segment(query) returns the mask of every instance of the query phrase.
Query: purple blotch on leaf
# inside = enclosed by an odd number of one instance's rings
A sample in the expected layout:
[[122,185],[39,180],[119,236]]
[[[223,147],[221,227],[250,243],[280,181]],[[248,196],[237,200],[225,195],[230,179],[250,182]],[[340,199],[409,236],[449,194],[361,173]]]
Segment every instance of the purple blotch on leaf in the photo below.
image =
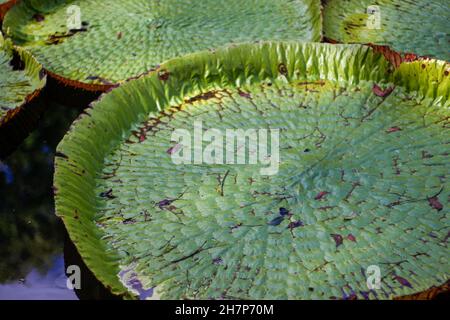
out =
[[100,196],[104,198],[112,199],[117,198],[112,194],[113,190],[112,189],[108,189],[110,190],[100,193]]
[[409,288],[412,288],[412,286],[410,282],[404,278],[397,275],[396,276],[395,274],[394,279],[397,281],[403,286],[405,286]]
[[282,216],[286,216],[289,215],[289,210],[288,210],[285,208],[281,207],[279,210],[279,214]]
[[336,244],[336,248],[340,246],[343,242],[343,237],[339,234],[331,234],[331,235],[334,240]]
[[441,211],[443,209],[443,205],[442,204],[437,196],[435,196],[431,198],[428,198],[429,205],[434,209],[438,210],[436,211]]
[[279,216],[271,220],[268,224],[272,226],[277,226],[281,224],[281,223],[284,219],[284,217],[283,216]]
[[299,227],[304,226],[303,222],[299,220],[298,221],[294,221],[289,223],[288,228],[293,229]]

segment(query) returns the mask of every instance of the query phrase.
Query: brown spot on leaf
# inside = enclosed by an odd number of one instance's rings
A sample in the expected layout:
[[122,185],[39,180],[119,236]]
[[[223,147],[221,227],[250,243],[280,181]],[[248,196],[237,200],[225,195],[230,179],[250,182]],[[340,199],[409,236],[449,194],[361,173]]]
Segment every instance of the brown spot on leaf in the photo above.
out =
[[100,193],[100,196],[104,198],[112,199],[117,198],[112,194],[113,190],[112,189],[108,189],[110,190]]
[[322,211],[325,211],[330,210],[336,208],[336,206],[324,206],[317,208]]
[[386,130],[387,133],[391,133],[403,130],[399,127],[397,126],[393,126],[395,127],[392,127]]
[[33,19],[37,22],[41,22],[45,20],[45,18],[42,14],[38,13],[36,13],[33,15]]
[[176,145],[172,147],[167,150],[167,154],[171,155],[175,153],[180,150],[183,146],[182,144],[176,144]]
[[56,157],[67,159],[69,158],[68,156],[61,152],[56,152],[55,154],[55,158]]
[[84,32],[88,31],[88,29],[84,27],[82,27],[78,29],[70,29],[68,35],[71,36],[75,34],[80,32]]
[[[138,138],[139,143],[143,143],[146,139],[147,130],[145,126],[138,131],[132,131],[133,137],[134,135],[137,139]],[[130,140],[127,141],[130,143],[132,143],[132,141]]]
[[57,45],[63,42],[65,38],[68,38],[73,36],[78,33],[88,31],[88,29],[84,27],[83,27],[79,29],[72,29],[65,33],[56,32],[56,33],[50,35],[47,39],[45,43],[48,45]]
[[314,199],[316,200],[320,200],[326,196],[326,195],[330,193],[326,191],[321,191],[323,192],[319,192]]
[[146,134],[145,130],[142,129],[140,132],[139,137],[139,142],[141,143],[145,141],[146,139]]
[[251,94],[243,91],[239,89],[238,88],[238,93],[241,97],[245,97],[246,98],[251,99]]
[[169,79],[170,73],[166,70],[161,70],[158,72],[158,76],[159,80],[163,81],[167,81]]
[[429,205],[434,209],[438,210],[436,211],[441,211],[443,209],[443,205],[442,204],[439,200],[437,196],[435,196],[431,198],[428,198]]
[[343,237],[339,234],[331,234],[331,236],[335,242],[336,244],[336,248],[340,246],[341,244],[342,246],[343,241]]
[[186,103],[193,103],[197,101],[206,100],[212,99],[212,98],[216,97],[217,91],[209,91],[204,93],[203,93],[196,96],[192,98],[185,100]]
[[124,219],[123,222],[123,224],[132,224],[136,223],[136,220],[132,218],[127,218],[129,219]]
[[376,84],[374,84],[372,89],[373,93],[377,96],[382,97],[384,98],[388,96],[393,92],[394,88],[395,87],[389,87],[383,90],[381,87]]
[[296,221],[291,222],[288,224],[288,228],[291,229],[293,229],[299,227],[304,226],[304,223],[302,221],[298,220]]
[[122,38],[123,34],[122,32],[118,32],[117,35],[117,39],[120,40]]
[[285,64],[284,63],[280,63],[278,66],[278,70],[280,73],[281,74],[286,76],[288,74],[288,70]]
[[412,62],[417,60],[418,59],[417,55],[409,53],[405,54],[404,53],[403,62]]
[[323,86],[327,83],[326,82],[322,80],[317,80],[319,81],[302,81],[295,84],[298,86],[303,86],[314,85]]

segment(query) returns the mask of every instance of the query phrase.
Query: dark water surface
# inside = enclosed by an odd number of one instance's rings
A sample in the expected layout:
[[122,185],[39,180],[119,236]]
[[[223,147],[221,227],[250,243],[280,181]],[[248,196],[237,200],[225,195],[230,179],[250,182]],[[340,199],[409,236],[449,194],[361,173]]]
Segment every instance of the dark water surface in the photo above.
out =
[[[53,161],[56,147],[76,117],[80,114],[84,107],[99,95],[83,94],[76,92],[66,92],[51,82],[38,99],[32,103],[45,106],[46,111],[42,113],[36,129],[20,144],[14,152],[0,162],[0,299],[68,299],[108,297],[103,288],[83,265],[75,249],[68,239],[64,228],[59,218],[54,215],[53,186]],[[82,274],[82,290],[75,292],[67,287],[66,282],[65,265],[80,264]]]

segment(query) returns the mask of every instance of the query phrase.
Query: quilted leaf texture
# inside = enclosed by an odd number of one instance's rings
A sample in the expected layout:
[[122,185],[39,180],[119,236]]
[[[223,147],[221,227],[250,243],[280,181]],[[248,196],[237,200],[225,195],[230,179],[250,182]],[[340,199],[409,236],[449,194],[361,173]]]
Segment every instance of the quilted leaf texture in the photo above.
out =
[[[172,59],[147,75],[126,83],[106,94],[76,122],[59,146],[55,173],[56,209],[86,263],[100,280],[116,294],[135,298],[143,290],[154,288],[154,298],[249,299],[388,299],[416,293],[447,282],[450,271],[448,247],[449,152],[449,65],[436,59],[405,63],[395,70],[382,55],[365,46],[283,42],[264,42],[257,44],[242,44]],[[172,155],[208,147],[210,140],[191,147],[190,140],[174,141],[172,134],[177,128],[194,135],[194,123],[203,124],[202,132],[212,128],[224,133],[227,129],[278,129],[280,162],[276,174],[262,175],[260,169],[268,164],[187,163],[175,164]],[[380,289],[368,289],[368,266],[378,266],[380,270]]]
[[261,40],[281,40],[320,41],[322,27],[320,2],[316,0],[242,0],[166,0],[162,1],[132,0],[119,1],[89,0],[66,1],[60,0],[24,0],[17,4],[6,16],[3,29],[11,36],[14,42],[30,50],[51,74],[68,84],[94,90],[105,89],[124,80],[137,76],[156,67],[167,59],[200,50],[204,50],[231,43]]

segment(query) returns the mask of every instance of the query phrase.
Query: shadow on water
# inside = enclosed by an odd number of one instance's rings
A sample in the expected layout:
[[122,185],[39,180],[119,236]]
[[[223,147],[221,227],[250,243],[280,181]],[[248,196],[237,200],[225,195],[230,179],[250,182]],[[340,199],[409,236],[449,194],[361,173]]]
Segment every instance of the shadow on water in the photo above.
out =
[[79,299],[86,300],[101,299],[112,300],[116,300],[121,298],[112,294],[99,282],[91,271],[86,266],[72,241],[71,241],[66,233],[64,244],[64,258],[66,271],[69,266],[75,265],[80,268],[81,281],[80,282],[80,289],[75,289],[75,292]]

